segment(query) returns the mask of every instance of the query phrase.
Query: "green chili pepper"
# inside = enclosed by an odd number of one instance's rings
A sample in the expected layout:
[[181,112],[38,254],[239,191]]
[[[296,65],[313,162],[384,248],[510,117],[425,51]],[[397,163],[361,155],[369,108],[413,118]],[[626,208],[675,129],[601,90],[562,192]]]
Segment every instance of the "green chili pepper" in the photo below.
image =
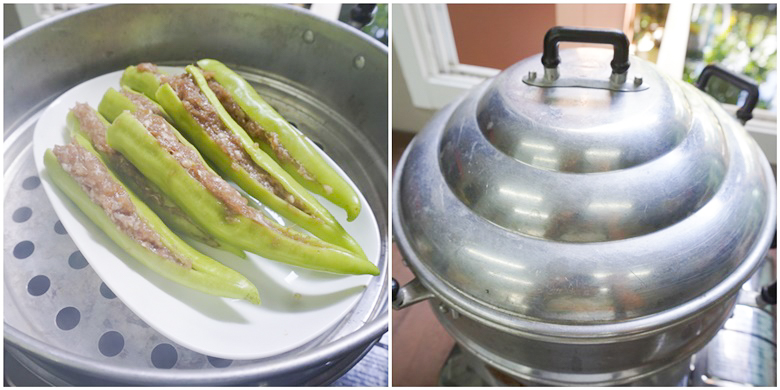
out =
[[207,83],[199,69],[193,66],[187,66],[187,71],[194,79],[198,88],[203,92],[218,115],[219,119],[232,134],[240,139],[240,146],[248,155],[250,163],[268,173],[268,181],[272,182],[271,186],[279,186],[283,188],[282,196],[254,177],[222,149],[190,113],[169,84],[162,85],[156,95],[158,102],[173,119],[176,126],[195,146],[227,176],[253,197],[280,214],[323,240],[345,248],[365,258],[360,246],[313,196],[255,144],[243,129],[231,118],[212,91],[208,87]]
[[126,111],[114,120],[107,133],[108,144],[126,157],[148,178],[153,182],[197,222],[202,227],[218,238],[246,250],[271,259],[311,269],[346,274],[368,274],[377,275],[380,271],[369,261],[336,245],[330,244],[315,237],[280,226],[264,216],[259,210],[244,206],[254,211],[253,219],[231,209],[200,182],[183,166],[194,167],[216,182],[218,186],[226,191],[232,188],[210,169],[194,147],[181,136],[171,125],[165,124],[175,136],[177,148],[185,148],[198,157],[198,162],[187,158],[181,163],[171,155],[134,115]]
[[[174,253],[191,262],[191,268],[165,258],[146,248],[121,230],[110,218],[101,206],[94,204],[78,182],[65,171],[52,151],[47,149],[44,158],[44,163],[50,178],[88,217],[116,243],[133,257],[157,273],[175,282],[208,294],[225,297],[244,299],[255,304],[260,304],[260,299],[256,288],[252,283],[239,273],[200,253],[188,245],[166,227],[160,219],[124,186],[137,213],[160,237],[164,246]],[[88,141],[79,135],[75,135],[74,139],[82,147],[99,159],[97,153],[91,146]],[[120,185],[120,181],[109,171],[110,178]]]
[[[109,122],[113,122],[114,119],[125,110],[135,112],[138,108],[133,99],[143,100],[145,105],[151,107],[153,112],[164,117],[166,120],[171,121],[167,114],[162,107],[153,100],[142,94],[127,87],[122,87],[122,92],[118,91],[112,88],[109,88],[98,105],[98,112]],[[132,95],[132,99],[124,94]]]
[[357,217],[361,209],[360,200],[350,185],[333,169],[324,160],[315,148],[299,130],[294,127],[270,106],[247,81],[220,62],[212,59],[204,59],[197,62],[198,66],[205,71],[212,73],[215,81],[225,89],[249,119],[259,125],[263,131],[275,134],[278,142],[291,158],[286,157],[284,152],[269,144],[266,139],[250,132],[250,136],[292,176],[309,190],[324,197],[345,210],[350,221]]
[[120,85],[142,93],[154,101],[155,97],[155,93],[161,84],[161,78],[162,74],[158,72],[146,71],[140,71],[137,66],[128,66],[122,74],[120,81]]
[[[189,216],[185,213],[152,183],[147,179],[128,161],[120,154],[109,150],[105,152],[97,150],[100,157],[118,176],[126,186],[148,206],[172,229],[215,248],[224,250],[246,259],[246,254],[241,250],[231,245],[221,242],[196,225]],[[113,107],[117,106],[116,101],[122,103],[122,108],[135,111],[135,105],[124,96],[112,89],[104,95],[104,97],[99,106],[110,113],[116,111]],[[92,140],[90,135],[85,132],[77,116],[72,109],[67,116],[67,126],[72,134],[78,134],[90,141],[94,148],[96,140]],[[102,115],[89,108],[99,120],[106,129],[110,124]],[[105,129],[101,132],[92,136],[105,138]],[[105,98],[111,95],[112,99]]]

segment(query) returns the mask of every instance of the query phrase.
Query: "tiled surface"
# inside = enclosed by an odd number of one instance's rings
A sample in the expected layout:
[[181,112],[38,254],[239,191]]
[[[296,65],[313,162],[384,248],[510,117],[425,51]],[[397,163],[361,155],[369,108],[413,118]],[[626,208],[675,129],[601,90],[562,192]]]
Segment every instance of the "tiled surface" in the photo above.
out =
[[[431,308],[427,303],[423,302],[399,311],[393,311],[392,328],[393,335],[392,386],[437,386],[439,373],[450,351],[454,345],[453,340],[435,318]],[[397,246],[393,243],[392,262],[392,275],[402,286],[413,279],[413,274],[404,264]],[[398,132],[393,132],[392,155],[393,171],[404,149],[412,139],[413,134]]]

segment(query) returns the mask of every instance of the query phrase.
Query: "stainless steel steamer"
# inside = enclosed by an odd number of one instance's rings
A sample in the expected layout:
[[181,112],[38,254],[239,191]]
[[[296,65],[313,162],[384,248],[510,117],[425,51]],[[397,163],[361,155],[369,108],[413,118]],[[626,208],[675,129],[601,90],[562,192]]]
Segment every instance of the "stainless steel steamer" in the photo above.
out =
[[[439,320],[462,348],[489,365],[525,383],[555,385],[677,384],[687,372],[690,356],[707,344],[731,315],[740,288],[761,265],[776,229],[775,181],[767,159],[743,127],[712,98],[690,85],[668,78],[647,61],[628,56],[628,39],[618,31],[554,28],[545,36],[544,53],[521,61],[440,111],[412,142],[399,162],[393,189],[393,222],[396,241],[416,279],[393,293],[396,309],[429,298]],[[611,44],[615,50],[587,48],[557,51],[561,40]]]
[[[6,353],[46,381],[56,385],[219,385],[236,384],[307,385],[329,383],[352,367],[387,329],[386,237],[387,231],[387,49],[347,25],[325,20],[293,7],[248,5],[119,5],[93,7],[72,12],[15,34],[5,41],[4,191],[4,332]],[[146,60],[168,65],[183,65],[204,57],[214,57],[234,66],[256,86],[282,114],[318,142],[357,184],[371,206],[382,235],[381,275],[368,287],[355,309],[338,325],[307,345],[277,357],[250,361],[228,361],[210,358],[175,345],[147,326],[102,286],[61,227],[39,185],[32,158],[32,130],[41,111],[62,92],[85,80]],[[58,309],[53,303],[81,308],[79,327],[87,330],[64,332],[56,326]],[[121,353],[108,357],[117,346],[116,336],[105,345],[97,338],[112,331],[121,335]],[[42,305],[35,295],[45,287],[48,304]],[[154,360],[153,349],[164,344],[168,346]]]

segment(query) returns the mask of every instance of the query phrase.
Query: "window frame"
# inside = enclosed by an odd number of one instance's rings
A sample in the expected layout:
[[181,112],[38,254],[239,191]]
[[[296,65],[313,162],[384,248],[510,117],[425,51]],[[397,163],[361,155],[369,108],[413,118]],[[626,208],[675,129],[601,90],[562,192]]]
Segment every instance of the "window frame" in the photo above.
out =
[[[412,103],[416,108],[437,110],[442,108],[477,85],[498,74],[500,70],[491,68],[460,63],[448,11],[446,4],[395,4],[393,8],[393,43],[396,55],[404,75]],[[682,78],[688,36],[690,28],[690,15],[693,4],[671,3],[665,25],[666,35],[680,38],[662,41],[659,51],[657,66],[671,76],[678,79]],[[777,115],[769,110],[755,108],[753,112],[754,118],[746,123],[745,128],[757,142],[771,163],[777,164]],[[723,104],[724,108],[733,115],[737,109],[735,105]]]
[[418,108],[437,110],[445,106],[459,96],[485,80],[498,74],[499,70],[491,68],[464,64],[459,62],[448,11],[446,4],[395,4],[393,8],[393,40],[399,63],[404,74],[412,102]]

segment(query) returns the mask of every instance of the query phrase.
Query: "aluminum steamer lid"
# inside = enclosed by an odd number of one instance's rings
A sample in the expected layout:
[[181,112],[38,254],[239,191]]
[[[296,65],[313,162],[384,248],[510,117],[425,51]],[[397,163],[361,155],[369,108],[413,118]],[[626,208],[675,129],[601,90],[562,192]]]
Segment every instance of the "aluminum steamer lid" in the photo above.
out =
[[693,87],[663,75],[650,63],[631,56],[629,69],[615,72],[620,50],[584,48],[560,51],[559,64],[551,64],[539,55],[521,61],[438,113],[411,145],[402,160],[394,190],[394,232],[408,262],[425,286],[466,313],[515,326],[522,324],[592,325],[616,323],[658,315],[691,314],[736,290],[757,266],[770,242],[775,223],[774,184],[766,158],[741,125],[708,96]]

